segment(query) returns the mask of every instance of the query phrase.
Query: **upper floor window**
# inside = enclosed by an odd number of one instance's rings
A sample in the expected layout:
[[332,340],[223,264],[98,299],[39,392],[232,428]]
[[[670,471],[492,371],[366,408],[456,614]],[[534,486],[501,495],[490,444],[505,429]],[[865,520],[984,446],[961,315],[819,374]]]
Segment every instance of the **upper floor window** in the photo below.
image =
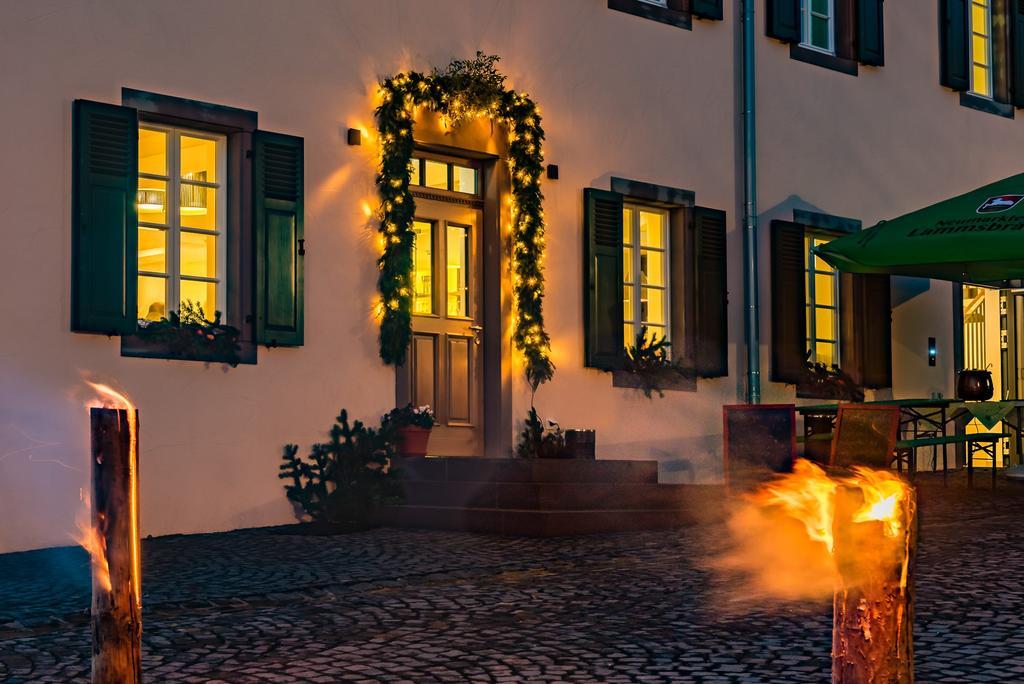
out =
[[138,319],[154,321],[167,317],[168,311],[199,307],[211,322],[217,311],[225,313],[226,137],[193,130],[144,124],[139,127],[137,210],[138,215]]
[[970,39],[969,50],[971,67],[970,72],[970,93],[984,97],[992,97],[993,92],[992,73],[993,54],[992,47],[992,0],[972,0],[969,15],[969,29]]
[[668,0],[639,0],[642,2],[660,7],[668,7]]
[[834,0],[800,0],[801,26],[801,46],[831,54],[835,54]]
[[649,336],[671,338],[669,295],[669,223],[667,210],[634,204],[623,204],[623,282],[624,342],[627,347],[634,346],[642,327],[646,326]]

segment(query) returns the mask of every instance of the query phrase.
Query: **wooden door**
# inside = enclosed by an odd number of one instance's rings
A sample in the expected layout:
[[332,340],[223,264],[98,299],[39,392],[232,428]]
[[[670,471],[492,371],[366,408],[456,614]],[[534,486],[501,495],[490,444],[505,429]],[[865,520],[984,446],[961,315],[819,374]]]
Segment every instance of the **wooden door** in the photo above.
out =
[[406,366],[399,373],[399,403],[410,400],[415,406],[430,405],[436,413],[436,424],[430,439],[429,455],[448,456],[483,456],[482,363],[482,326],[480,250],[481,210],[468,206],[418,198],[413,228],[416,234],[414,254],[413,336]]

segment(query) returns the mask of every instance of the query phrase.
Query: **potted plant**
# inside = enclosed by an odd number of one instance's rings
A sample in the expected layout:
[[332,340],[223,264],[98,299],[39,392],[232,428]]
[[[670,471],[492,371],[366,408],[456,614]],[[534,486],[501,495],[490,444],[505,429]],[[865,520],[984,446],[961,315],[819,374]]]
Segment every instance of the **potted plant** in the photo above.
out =
[[410,403],[404,407],[396,408],[384,415],[382,419],[382,428],[386,430],[393,430],[397,435],[397,451],[400,456],[409,457],[426,457],[430,434],[434,424],[435,416],[430,406],[423,406],[415,407]]

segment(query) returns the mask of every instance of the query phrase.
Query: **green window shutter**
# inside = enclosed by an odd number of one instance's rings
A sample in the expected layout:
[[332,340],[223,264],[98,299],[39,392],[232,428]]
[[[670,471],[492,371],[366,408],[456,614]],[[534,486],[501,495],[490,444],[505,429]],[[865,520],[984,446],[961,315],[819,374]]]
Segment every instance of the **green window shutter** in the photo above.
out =
[[132,333],[137,326],[137,183],[138,129],[137,111],[132,108],[76,99],[73,104],[73,174],[71,313],[71,330],[78,332],[102,333],[110,335]]
[[719,20],[723,20],[723,4],[722,0],[692,0],[691,7],[691,13],[696,16],[704,19]]
[[940,84],[957,91],[967,91],[970,86],[968,48],[968,27],[967,18],[969,0],[940,0]]
[[771,222],[771,315],[771,381],[795,384],[803,379],[806,369],[806,314],[804,237],[805,229],[803,225],[786,221],[776,220]]
[[799,0],[766,0],[766,35],[790,43],[799,43],[801,38],[800,21],[800,11]]
[[624,356],[623,266],[623,199],[620,193],[588,188],[584,190],[584,290],[585,366],[612,371],[621,367]]
[[856,18],[855,37],[856,59],[863,64],[875,66],[884,66],[884,37],[883,0],[856,0]]
[[1024,107],[1024,0],[1009,0],[1009,17],[1011,46],[1009,52],[1010,87],[1012,99],[1012,104],[1016,107]]
[[854,318],[856,327],[853,334],[860,353],[860,382],[866,388],[887,388],[892,386],[891,339],[891,280],[888,274],[857,274],[852,277],[854,292]]
[[304,187],[302,138],[256,130],[253,139],[254,165],[253,179],[254,213],[254,248],[256,264],[256,342],[272,346],[301,346],[303,342],[303,259],[304,251],[303,223]]
[[728,375],[728,319],[726,228],[726,215],[724,211],[702,207],[694,207],[694,223],[696,231],[696,315],[697,341],[696,358],[697,372],[700,377],[719,377]]

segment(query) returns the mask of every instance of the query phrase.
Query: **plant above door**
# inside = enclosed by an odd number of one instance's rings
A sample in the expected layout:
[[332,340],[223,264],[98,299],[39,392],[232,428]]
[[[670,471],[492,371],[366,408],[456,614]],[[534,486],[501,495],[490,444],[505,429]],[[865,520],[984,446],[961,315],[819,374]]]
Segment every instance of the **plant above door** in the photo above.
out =
[[412,132],[415,106],[425,106],[442,115],[452,125],[483,115],[507,125],[509,137],[508,161],[512,182],[512,262],[515,321],[513,339],[517,348],[524,354],[526,376],[533,389],[552,378],[554,369],[550,356],[550,341],[543,322],[543,257],[545,228],[539,179],[543,171],[543,133],[537,106],[526,94],[505,88],[505,76],[495,69],[499,57],[478,52],[473,60],[453,60],[443,71],[435,68],[429,75],[413,71],[398,74],[380,83],[380,103],[375,113],[382,149],[377,185],[380,197],[379,228],[385,243],[379,261],[378,289],[381,297],[380,356],[387,364],[400,365],[404,363],[412,332],[412,281],[415,202],[409,188],[414,141]]

